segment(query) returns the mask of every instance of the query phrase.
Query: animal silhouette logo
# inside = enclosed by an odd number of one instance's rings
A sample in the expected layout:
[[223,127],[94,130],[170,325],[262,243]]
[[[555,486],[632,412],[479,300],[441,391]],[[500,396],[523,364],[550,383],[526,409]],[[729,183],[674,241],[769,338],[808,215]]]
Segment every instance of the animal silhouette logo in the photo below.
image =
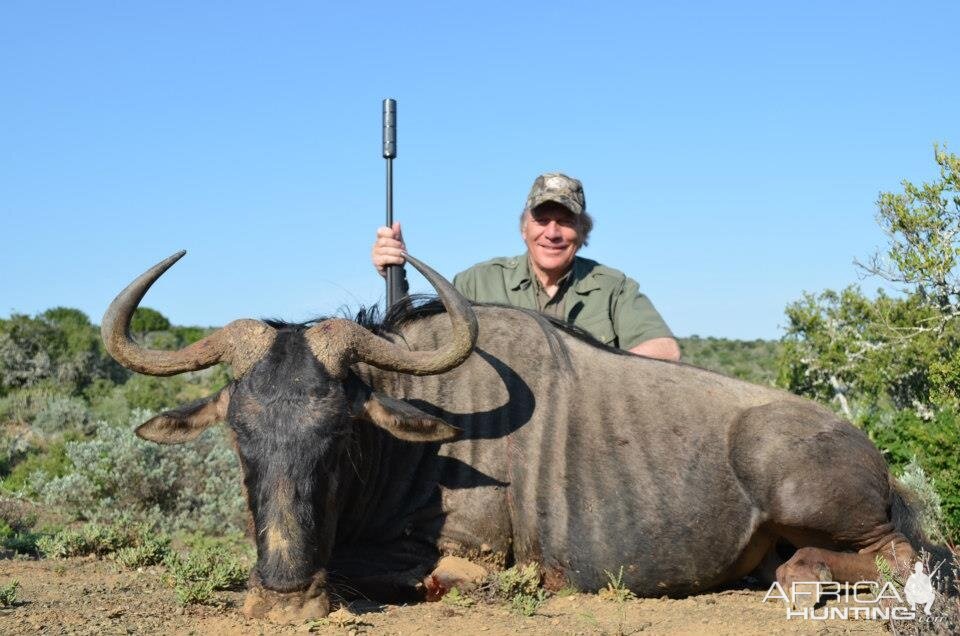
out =
[[924,573],[923,568],[923,563],[919,561],[915,563],[914,572],[908,578],[904,587],[904,591],[907,602],[910,604],[912,611],[916,611],[917,604],[923,605],[925,614],[931,615],[931,607],[935,599],[936,595],[931,579],[931,575]]

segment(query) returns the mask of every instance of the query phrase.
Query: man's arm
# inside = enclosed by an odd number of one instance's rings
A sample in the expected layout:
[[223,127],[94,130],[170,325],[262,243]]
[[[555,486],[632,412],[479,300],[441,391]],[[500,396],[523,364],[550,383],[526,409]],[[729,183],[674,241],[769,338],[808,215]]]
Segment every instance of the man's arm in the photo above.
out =
[[640,343],[629,350],[630,352],[641,356],[658,359],[677,362],[680,360],[681,352],[677,341],[671,337],[660,337],[651,339]]
[[628,277],[624,277],[622,284],[614,300],[613,309],[614,328],[620,341],[620,346],[635,354],[647,357],[675,362],[680,360],[681,354],[679,346],[668,327],[647,296],[641,292],[636,281]]

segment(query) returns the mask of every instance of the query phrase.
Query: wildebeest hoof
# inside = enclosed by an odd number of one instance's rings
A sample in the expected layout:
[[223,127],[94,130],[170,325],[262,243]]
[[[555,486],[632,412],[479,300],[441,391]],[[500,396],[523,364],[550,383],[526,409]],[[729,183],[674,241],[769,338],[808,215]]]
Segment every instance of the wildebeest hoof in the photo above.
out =
[[278,623],[289,623],[326,617],[330,613],[329,600],[326,591],[322,591],[317,595],[311,595],[308,591],[288,593],[282,593],[262,588],[254,588],[248,591],[242,610],[243,615],[247,618],[265,619]]

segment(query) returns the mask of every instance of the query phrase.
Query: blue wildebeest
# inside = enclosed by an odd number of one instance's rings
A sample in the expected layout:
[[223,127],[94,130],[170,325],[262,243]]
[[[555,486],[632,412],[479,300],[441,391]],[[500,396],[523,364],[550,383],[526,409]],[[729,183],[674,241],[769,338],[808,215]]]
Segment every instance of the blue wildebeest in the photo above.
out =
[[342,318],[305,325],[239,319],[180,351],[147,351],[129,338],[129,319],[149,287],[182,255],[181,251],[142,274],[114,300],[103,319],[102,334],[110,355],[132,371],[165,376],[229,362],[236,380],[210,398],[160,414],[137,428],[140,437],[165,444],[189,441],[214,422],[227,421],[241,462],[258,553],[244,608],[245,615],[285,620],[325,615],[329,610],[328,588],[347,589],[384,600],[424,598],[458,582],[438,565],[443,555],[460,555],[494,564],[539,562],[546,586],[598,590],[622,565],[624,583],[640,596],[686,595],[731,582],[773,561],[785,543],[796,550],[775,572],[779,582],[877,579],[876,555],[908,571],[925,540],[880,454],[864,434],[811,401],[690,366],[621,354],[532,312],[497,306],[470,305],[447,281],[414,258],[407,259],[434,285],[445,310],[413,309],[390,325],[366,326]]

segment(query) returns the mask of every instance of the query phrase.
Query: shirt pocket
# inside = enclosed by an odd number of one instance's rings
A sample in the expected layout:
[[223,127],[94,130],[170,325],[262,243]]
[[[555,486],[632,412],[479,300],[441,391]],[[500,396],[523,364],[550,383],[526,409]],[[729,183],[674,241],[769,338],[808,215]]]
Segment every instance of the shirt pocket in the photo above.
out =
[[574,324],[578,327],[586,331],[592,336],[601,342],[607,345],[617,347],[617,337],[612,323],[609,317],[604,314],[599,316],[593,316],[583,320],[577,320]]

